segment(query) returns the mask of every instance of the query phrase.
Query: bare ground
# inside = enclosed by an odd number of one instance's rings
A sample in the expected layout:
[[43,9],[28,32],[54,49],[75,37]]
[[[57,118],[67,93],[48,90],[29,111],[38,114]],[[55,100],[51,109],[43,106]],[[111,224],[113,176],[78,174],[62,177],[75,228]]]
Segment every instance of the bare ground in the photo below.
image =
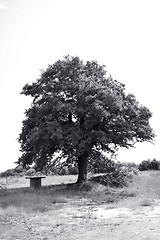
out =
[[102,240],[106,239],[113,240],[125,240],[135,239],[139,240],[144,239],[160,240],[160,199],[159,172],[151,172],[149,173],[143,173],[127,188],[112,191],[119,197],[113,199],[116,201],[105,201],[105,197],[100,202],[100,197],[93,199],[88,193],[87,197],[84,195],[73,196],[65,202],[50,203],[49,210],[39,211],[25,211],[23,207],[16,207],[11,205],[4,209],[0,207],[0,240],[17,240],[21,239],[26,240],[49,240],[53,239],[60,240],[95,240],[99,239]]

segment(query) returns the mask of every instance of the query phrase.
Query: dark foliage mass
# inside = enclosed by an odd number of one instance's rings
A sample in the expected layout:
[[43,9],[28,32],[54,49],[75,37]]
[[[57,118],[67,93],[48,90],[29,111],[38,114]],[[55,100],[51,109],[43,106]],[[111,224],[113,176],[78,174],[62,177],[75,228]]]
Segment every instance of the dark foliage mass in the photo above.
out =
[[152,141],[155,136],[150,126],[149,121],[152,115],[148,109],[138,103],[134,95],[125,93],[125,85],[111,78],[113,77],[107,75],[104,66],[100,66],[96,61],[88,61],[85,63],[77,57],[72,57],[66,56],[63,60],[59,60],[42,72],[41,77],[35,82],[30,85],[26,84],[23,89],[22,94],[33,97],[33,101],[31,107],[26,111],[22,129],[19,138],[21,146],[22,155],[19,159],[18,163],[22,163],[24,167],[34,163],[37,171],[41,170],[46,166],[58,164],[54,157],[57,152],[61,153],[61,157],[69,164],[73,161],[77,161],[79,173],[77,182],[86,181],[87,165],[91,160],[94,151],[100,152],[104,151],[112,154],[116,152],[120,146],[128,148],[133,146],[137,142]]
[[149,160],[145,160],[140,163],[138,167],[140,171],[145,171],[148,170],[146,171],[151,170],[160,170],[160,161],[159,161],[155,159],[152,160],[148,159]]

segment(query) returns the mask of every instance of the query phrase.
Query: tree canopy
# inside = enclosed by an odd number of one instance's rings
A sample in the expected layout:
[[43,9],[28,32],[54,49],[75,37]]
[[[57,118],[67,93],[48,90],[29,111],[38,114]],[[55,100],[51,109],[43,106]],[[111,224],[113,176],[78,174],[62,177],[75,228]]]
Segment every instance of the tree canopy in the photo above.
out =
[[99,65],[96,61],[90,61],[84,62],[77,57],[66,56],[63,60],[59,60],[52,65],[50,64],[46,70],[41,72],[41,77],[35,82],[31,84],[27,84],[23,87],[22,94],[33,97],[33,101],[30,108],[26,110],[22,130],[19,136],[19,141],[21,145],[22,156],[19,159],[19,163],[23,163],[23,165],[35,163],[39,171],[45,166],[53,161],[53,157],[56,152],[61,152],[61,156],[68,161],[73,158],[78,161],[79,173],[78,182],[82,182],[86,173],[87,159],[94,151],[102,151],[114,153],[120,147],[130,148],[137,142],[152,141],[154,137],[154,133],[148,122],[152,115],[149,109],[139,104],[134,95],[125,93],[125,85],[115,80],[108,76],[104,66]]

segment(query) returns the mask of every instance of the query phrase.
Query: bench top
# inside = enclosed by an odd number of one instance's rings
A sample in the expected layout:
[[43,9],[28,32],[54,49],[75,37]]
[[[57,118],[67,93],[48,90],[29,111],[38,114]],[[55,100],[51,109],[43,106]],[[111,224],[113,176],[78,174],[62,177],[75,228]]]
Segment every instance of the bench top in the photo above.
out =
[[44,176],[29,176],[24,178],[28,179],[34,179],[47,178]]

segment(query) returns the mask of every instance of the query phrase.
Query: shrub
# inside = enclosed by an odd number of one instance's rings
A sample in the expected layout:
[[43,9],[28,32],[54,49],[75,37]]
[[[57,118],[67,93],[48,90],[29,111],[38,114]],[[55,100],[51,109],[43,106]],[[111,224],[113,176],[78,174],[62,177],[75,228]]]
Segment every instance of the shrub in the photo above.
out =
[[14,170],[16,169],[8,169],[8,170],[1,173],[0,172],[0,177],[5,178],[11,176],[16,176],[19,174]]
[[133,167],[123,166],[124,165],[117,163],[119,164],[115,164],[115,169],[112,171],[108,172],[104,174],[100,174],[91,178],[90,181],[97,182],[104,185],[112,187],[120,187],[127,186],[128,182],[131,181],[134,176],[137,175],[138,171],[137,169]]
[[88,167],[88,171],[94,173],[94,174],[101,173],[110,172],[114,170],[115,168],[115,162],[111,160],[102,154],[96,151],[95,150],[89,158]]
[[145,160],[140,163],[138,167],[140,171],[157,170],[159,170],[160,168],[160,161],[159,161],[155,159],[152,160],[148,159],[149,160]]

